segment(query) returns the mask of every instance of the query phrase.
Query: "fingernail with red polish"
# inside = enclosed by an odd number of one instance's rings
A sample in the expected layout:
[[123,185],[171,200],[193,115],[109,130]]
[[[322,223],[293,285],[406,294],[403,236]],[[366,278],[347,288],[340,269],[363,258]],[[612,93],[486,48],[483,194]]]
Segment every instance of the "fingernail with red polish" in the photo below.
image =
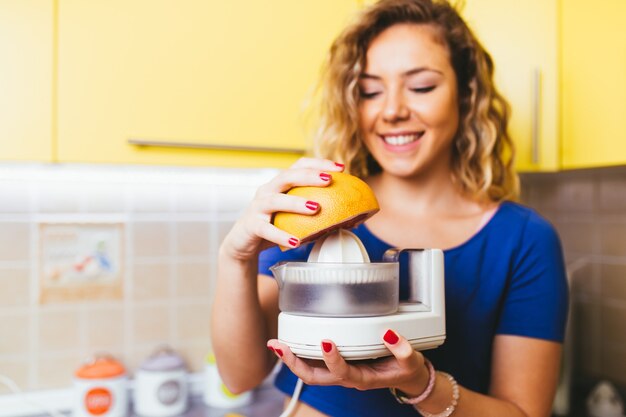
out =
[[279,357],[282,357],[283,355],[283,353],[281,349],[277,348],[275,349],[276,355],[277,353]]
[[397,334],[395,334],[392,330],[388,330],[385,334],[383,338],[387,343],[392,344],[392,345],[397,343],[399,340],[399,338]]
[[315,211],[319,208],[319,204],[315,202],[311,201],[307,201],[305,205],[309,210]]
[[299,241],[297,240],[299,239],[294,238],[290,238],[288,241],[288,242],[292,247],[296,247],[297,246]]
[[340,168],[344,168],[345,166],[345,165],[341,163],[335,162],[335,165]]
[[320,178],[325,181],[330,181],[331,177],[332,178],[330,174],[326,173],[320,173]]
[[328,342],[322,342],[322,347],[324,351],[324,352],[329,353],[332,349],[332,344]]
[[274,348],[271,346],[267,346],[267,347],[270,351],[275,352]]

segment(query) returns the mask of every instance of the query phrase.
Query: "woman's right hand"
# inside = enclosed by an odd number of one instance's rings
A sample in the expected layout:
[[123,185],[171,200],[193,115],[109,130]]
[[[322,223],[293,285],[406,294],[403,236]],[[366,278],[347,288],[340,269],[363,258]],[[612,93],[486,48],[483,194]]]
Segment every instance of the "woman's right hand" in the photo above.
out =
[[221,254],[242,261],[248,261],[257,257],[260,251],[274,245],[280,245],[286,247],[297,247],[300,243],[297,238],[271,224],[273,214],[277,212],[290,212],[308,215],[315,214],[319,209],[317,202],[307,200],[300,197],[284,194],[290,189],[297,186],[315,186],[324,187],[330,184],[333,172],[340,172],[344,169],[343,165],[326,159],[310,158],[301,158],[288,169],[281,172],[269,182],[259,187],[254,198],[242,216],[235,224],[224,240],[220,249]]

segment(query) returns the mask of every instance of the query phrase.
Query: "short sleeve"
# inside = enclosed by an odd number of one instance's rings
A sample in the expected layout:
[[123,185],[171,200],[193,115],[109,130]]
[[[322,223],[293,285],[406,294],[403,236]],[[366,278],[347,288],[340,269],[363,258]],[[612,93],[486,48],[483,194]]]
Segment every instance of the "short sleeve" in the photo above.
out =
[[560,342],[564,340],[568,309],[568,286],[561,244],[558,236],[552,225],[535,213],[531,213],[523,232],[519,250],[513,259],[512,274],[503,303],[501,316],[496,333],[524,336]]
[[306,261],[309,253],[312,248],[311,243],[297,248],[282,252],[278,246],[270,248],[261,252],[258,259],[258,273],[260,274],[272,276],[272,272],[270,271],[270,267],[279,262],[284,261]]

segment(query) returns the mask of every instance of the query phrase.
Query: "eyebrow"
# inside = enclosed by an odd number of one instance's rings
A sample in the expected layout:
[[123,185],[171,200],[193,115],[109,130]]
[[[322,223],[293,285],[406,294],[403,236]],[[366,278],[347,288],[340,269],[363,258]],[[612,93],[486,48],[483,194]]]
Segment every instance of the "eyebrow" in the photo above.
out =
[[[435,73],[444,74],[440,71],[432,68],[426,67],[419,67],[407,71],[402,74],[403,77],[407,77],[421,72],[428,71],[437,72]],[[380,80],[381,78],[380,76],[372,75],[374,74],[362,73],[359,78],[364,79],[369,79]]]

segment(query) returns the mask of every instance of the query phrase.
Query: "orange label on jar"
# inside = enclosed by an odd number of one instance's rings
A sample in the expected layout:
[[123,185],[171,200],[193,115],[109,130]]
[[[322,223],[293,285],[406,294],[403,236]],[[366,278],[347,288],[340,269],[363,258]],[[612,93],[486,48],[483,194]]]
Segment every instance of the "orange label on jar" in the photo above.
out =
[[94,388],[88,391],[85,397],[85,405],[86,409],[90,414],[95,415],[101,415],[107,412],[110,408],[112,404],[112,395],[110,391],[106,388],[98,387],[99,388]]

